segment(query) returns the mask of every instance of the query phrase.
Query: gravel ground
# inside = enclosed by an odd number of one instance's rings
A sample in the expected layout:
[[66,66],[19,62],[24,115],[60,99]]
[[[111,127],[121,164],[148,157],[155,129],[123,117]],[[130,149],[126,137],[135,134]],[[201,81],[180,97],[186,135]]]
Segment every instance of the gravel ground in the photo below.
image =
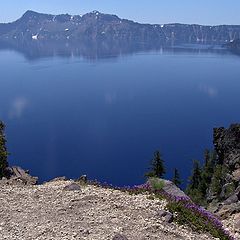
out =
[[45,240],[56,239],[71,240],[75,239],[88,240],[112,240],[116,234],[122,234],[126,236],[128,240],[141,240],[189,239],[203,240],[214,239],[207,235],[192,232],[190,229],[179,226],[174,223],[166,223],[157,216],[158,211],[165,208],[166,200],[152,200],[146,195],[131,195],[118,191],[89,185],[81,186],[81,191],[67,191],[63,188],[74,182],[70,181],[54,181],[40,185],[35,186],[13,185],[9,185],[4,182],[0,183],[0,240]]

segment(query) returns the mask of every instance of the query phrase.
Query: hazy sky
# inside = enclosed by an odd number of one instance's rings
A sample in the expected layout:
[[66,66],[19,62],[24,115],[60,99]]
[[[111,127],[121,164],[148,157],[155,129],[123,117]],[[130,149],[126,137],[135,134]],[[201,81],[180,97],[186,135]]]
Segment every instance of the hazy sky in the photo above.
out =
[[119,17],[133,20],[144,23],[167,23],[174,22],[207,24],[211,25],[222,24],[240,24],[240,16],[239,12],[240,6],[240,0],[6,0],[0,0],[0,22],[8,22],[18,18],[27,10],[34,10],[39,12],[57,14],[62,13],[77,14],[81,14],[95,10],[99,10],[100,12],[117,14]]

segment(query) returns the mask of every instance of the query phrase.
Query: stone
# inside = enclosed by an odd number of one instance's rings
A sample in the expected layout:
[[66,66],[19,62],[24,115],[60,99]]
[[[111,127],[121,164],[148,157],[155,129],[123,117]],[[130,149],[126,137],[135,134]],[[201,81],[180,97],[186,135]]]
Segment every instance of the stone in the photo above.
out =
[[234,214],[240,212],[240,203],[238,200],[238,202],[228,205],[223,205],[220,209],[216,214],[222,218],[223,219],[225,219]]
[[159,210],[156,215],[156,217],[160,217],[165,223],[169,223],[173,222],[174,219],[173,214],[167,211],[163,210]]
[[240,169],[236,169],[238,170],[235,170],[232,174],[234,180],[238,182],[240,181]]
[[164,219],[166,223],[172,223],[174,219],[172,212],[171,214],[169,211],[165,217],[165,219]]
[[238,202],[238,200],[239,200],[237,195],[235,194],[233,194],[233,195],[228,198],[228,199],[223,202],[224,205],[228,205]]
[[88,179],[87,180],[87,175],[84,175],[80,176],[77,180],[78,182],[87,183]]
[[236,232],[240,233],[240,213],[239,213],[235,215],[233,220],[234,222],[234,228],[235,232]]
[[156,215],[156,216],[161,218],[166,216],[168,212],[164,210],[159,210]]
[[80,188],[79,184],[74,183],[70,183],[72,184],[68,185],[65,187],[64,188],[65,191],[81,191],[81,186]]
[[222,190],[220,196],[221,199],[227,199],[233,195],[235,190],[235,186],[233,182],[229,183],[226,183],[222,188]]
[[50,182],[61,181],[67,181],[68,180],[66,176],[61,176],[63,177],[58,177],[51,180]]
[[17,166],[13,166],[8,168],[9,176],[8,183],[11,184],[17,183],[17,184],[21,183],[20,184],[32,185],[36,185],[38,181],[38,177],[34,177],[29,174],[29,171],[27,171],[23,169],[22,168]]
[[112,240],[128,240],[128,238],[124,235],[120,234],[116,234],[113,238]]
[[163,189],[164,191],[172,196],[177,197],[184,197],[188,198],[188,196],[179,188],[172,182],[168,180],[162,179],[159,180],[163,181],[164,184]]

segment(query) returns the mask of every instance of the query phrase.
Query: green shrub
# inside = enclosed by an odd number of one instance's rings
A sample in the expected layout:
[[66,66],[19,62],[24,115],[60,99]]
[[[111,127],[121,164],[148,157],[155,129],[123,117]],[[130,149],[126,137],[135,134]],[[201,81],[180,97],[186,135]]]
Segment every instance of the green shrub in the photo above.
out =
[[149,179],[149,184],[150,182],[151,187],[154,191],[161,190],[163,189],[164,185],[164,181],[158,178],[153,177]]

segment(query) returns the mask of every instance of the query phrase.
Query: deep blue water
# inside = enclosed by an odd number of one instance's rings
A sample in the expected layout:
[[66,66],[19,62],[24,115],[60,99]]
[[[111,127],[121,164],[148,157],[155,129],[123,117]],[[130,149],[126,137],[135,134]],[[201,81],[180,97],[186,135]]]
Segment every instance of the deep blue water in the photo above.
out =
[[240,122],[240,57],[234,55],[209,52],[187,51],[175,52],[171,51],[139,53],[112,58],[90,60],[79,57],[52,57],[29,60],[19,53],[8,50],[0,50],[0,118],[8,125],[6,130],[11,164],[18,165],[30,170],[33,175],[39,176],[41,181],[64,175],[70,178],[76,178],[83,174],[87,174],[92,179],[96,179],[118,185],[130,185],[142,183],[154,150],[159,149],[163,155],[167,168],[167,178],[171,178],[174,166],[178,168],[182,177],[186,179],[190,172],[193,159],[201,159],[205,148],[212,148],[212,131],[213,127],[227,126],[231,123]]

